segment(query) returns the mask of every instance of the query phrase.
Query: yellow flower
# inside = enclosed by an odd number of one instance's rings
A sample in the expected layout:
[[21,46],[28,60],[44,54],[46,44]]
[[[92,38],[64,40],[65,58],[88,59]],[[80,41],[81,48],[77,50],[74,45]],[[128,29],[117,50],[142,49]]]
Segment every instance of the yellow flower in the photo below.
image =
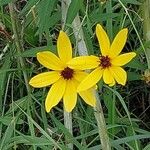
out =
[[97,36],[101,51],[101,55],[99,57],[95,56],[83,56],[77,57],[71,60],[68,64],[70,68],[85,70],[86,69],[94,69],[80,84],[77,89],[77,91],[82,91],[92,87],[94,85],[103,77],[103,79],[105,83],[110,85],[111,86],[115,85],[115,81],[122,85],[125,85],[127,78],[127,74],[125,70],[120,66],[122,66],[126,64],[133,58],[136,56],[136,53],[132,52],[119,55],[123,48],[125,44],[126,43],[128,30],[126,28],[121,30],[116,36],[111,45],[110,42],[108,35],[99,23],[96,27],[96,36]]
[[[77,87],[82,80],[87,76],[87,73],[86,73],[81,70],[72,69],[67,66],[68,60],[69,62],[72,58],[72,49],[70,41],[67,35],[62,31],[60,31],[60,32],[57,43],[58,57],[54,54],[48,51],[40,52],[37,55],[37,59],[41,65],[42,64],[45,67],[49,69],[50,69],[50,71],[42,73],[33,77],[29,82],[30,85],[37,88],[44,87],[52,85],[50,89],[46,98],[45,105],[46,111],[48,112],[50,111],[52,107],[56,106],[60,101],[63,97],[63,101],[64,105],[66,111],[70,112],[75,107],[77,100]],[[91,89],[86,90],[78,93],[86,103],[94,107],[95,107],[96,100],[93,91],[92,87]]]

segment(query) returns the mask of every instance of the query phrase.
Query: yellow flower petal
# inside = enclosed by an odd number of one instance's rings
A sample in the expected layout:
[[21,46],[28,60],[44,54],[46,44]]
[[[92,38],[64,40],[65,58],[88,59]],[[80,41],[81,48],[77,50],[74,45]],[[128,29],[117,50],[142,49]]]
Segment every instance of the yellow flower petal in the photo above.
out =
[[49,69],[56,70],[61,70],[65,67],[64,66],[61,60],[54,54],[48,51],[43,51],[45,52],[41,52],[37,53],[37,59],[40,63],[41,64],[45,67]]
[[86,103],[91,106],[95,107],[96,103],[96,98],[95,97],[94,90],[95,89],[92,88],[88,89],[89,90],[79,92],[79,94]]
[[127,73],[126,72],[123,68],[114,66],[112,67],[110,67],[109,71],[110,70],[112,75],[113,75],[114,78],[119,84],[124,85],[126,84],[127,77]]
[[112,59],[111,63],[115,66],[122,66],[126,64],[132,60],[130,59],[133,59],[136,55],[136,53],[132,52],[128,53],[122,54],[118,56],[113,59]]
[[43,87],[53,84],[55,82],[61,77],[59,72],[53,71],[49,72],[41,73],[37,75],[32,78],[31,79],[29,82],[30,85],[37,88]]
[[127,38],[128,29],[126,28],[124,29],[123,29],[118,33],[113,41],[113,42],[110,49],[109,56],[113,58],[119,55],[123,48],[126,42]]
[[80,84],[77,89],[77,91],[80,91],[78,92],[86,90],[92,87],[101,79],[103,72],[104,71],[99,68],[101,67],[99,67],[97,68],[88,75]]
[[99,59],[98,57],[94,56],[78,56],[80,57],[76,57],[72,59],[72,60],[67,63],[70,68],[80,70],[90,69],[95,68],[100,64]]
[[101,51],[102,55],[104,56],[108,55],[110,47],[110,41],[108,36],[107,35],[107,34],[100,24],[99,23],[96,27],[96,35],[98,39],[99,44]]
[[71,112],[75,106],[77,101],[77,93],[76,88],[77,88],[74,82],[72,81],[74,80],[68,80],[66,86],[66,88],[63,99],[65,109],[67,112]]
[[[88,73],[86,72],[80,71],[76,71],[74,75],[74,79],[79,82],[80,82],[88,76]],[[97,85],[93,85],[95,86],[92,88],[97,89]]]
[[79,82],[81,82],[88,74],[88,73],[81,71],[75,71],[74,75],[74,79],[78,81]]
[[48,94],[46,98],[45,104],[46,112],[48,112],[52,109],[51,108],[57,105],[63,96],[65,91],[66,85],[66,81],[62,78],[60,78],[57,82],[52,85],[50,90],[49,90]]
[[116,82],[115,81],[114,79],[113,82],[110,84],[109,85],[110,87],[114,86]]
[[58,54],[61,60],[65,63],[67,63],[72,57],[72,47],[69,39],[65,32],[61,31],[60,30],[59,36],[57,42],[57,46]]
[[114,83],[114,79],[111,73],[107,67],[106,69],[104,69],[103,75],[103,79],[106,84],[113,84]]

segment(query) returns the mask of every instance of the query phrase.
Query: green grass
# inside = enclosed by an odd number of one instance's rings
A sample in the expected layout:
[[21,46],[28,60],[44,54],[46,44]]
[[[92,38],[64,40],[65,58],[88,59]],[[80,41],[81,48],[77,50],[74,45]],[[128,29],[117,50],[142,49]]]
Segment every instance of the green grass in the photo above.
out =
[[[72,113],[72,120],[73,136],[64,125],[63,109],[62,102],[49,113],[45,112],[44,104],[46,95],[49,88],[45,88],[35,89],[29,86],[28,81],[30,78],[44,70],[39,64],[36,59],[36,53],[41,51],[48,50],[56,53],[56,42],[59,32],[62,28],[62,12],[61,1],[57,0],[40,0],[19,1],[14,2],[16,12],[13,19],[9,12],[8,8],[13,0],[0,0],[0,28],[0,54],[0,141],[0,150],[47,150],[56,149],[69,150],[67,143],[73,143],[74,149],[85,150],[96,150],[101,149],[101,144],[99,138],[98,126],[94,115],[94,111],[92,107],[86,105],[79,97],[77,105]],[[72,23],[77,14],[81,21],[80,27],[83,31],[84,38],[89,54],[93,54],[98,55],[99,51],[98,43],[95,34],[95,26],[98,22],[103,25],[112,40],[120,29],[126,26],[129,30],[128,40],[123,52],[133,51],[137,53],[137,57],[131,62],[124,66],[128,73],[128,81],[125,87],[118,85],[112,88],[100,82],[98,90],[103,109],[111,144],[114,150],[150,150],[150,118],[149,107],[150,103],[149,96],[150,98],[149,86],[143,79],[144,71],[149,67],[148,63],[149,59],[147,52],[150,46],[150,42],[145,37],[146,32],[143,24],[141,7],[143,12],[142,0],[109,0],[102,3],[102,0],[72,0],[66,15],[66,23],[63,29],[68,33],[75,50],[73,54],[78,56],[76,36],[75,37]],[[14,19],[17,29],[18,38],[17,40],[12,25]],[[65,137],[69,137],[67,141]],[[12,38],[11,40],[8,35]]]

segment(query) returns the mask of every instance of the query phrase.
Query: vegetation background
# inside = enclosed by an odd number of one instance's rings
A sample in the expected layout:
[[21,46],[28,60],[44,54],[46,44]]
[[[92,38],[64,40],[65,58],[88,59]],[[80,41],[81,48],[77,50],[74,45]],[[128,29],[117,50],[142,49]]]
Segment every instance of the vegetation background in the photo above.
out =
[[[69,149],[66,143],[73,143],[74,149],[85,150],[96,150],[101,149],[101,144],[99,138],[97,123],[94,117],[93,109],[78,98],[78,103],[72,114],[73,124],[73,135],[64,127],[63,107],[61,103],[49,113],[45,113],[44,103],[48,88],[40,89],[34,89],[29,86],[28,81],[30,78],[39,73],[44,69],[39,64],[36,59],[36,53],[41,51],[48,50],[56,53],[56,41],[59,33],[63,25],[63,30],[67,32],[72,42],[74,49],[74,55],[78,55],[77,46],[80,39],[77,39],[74,33],[82,32],[89,54],[99,54],[99,48],[97,40],[95,36],[95,25],[98,23],[102,24],[106,30],[111,40],[113,39],[118,31],[124,27],[128,27],[129,33],[127,43],[123,52],[134,51],[138,54],[135,60],[125,66],[128,73],[128,82],[125,87],[118,85],[112,88],[100,83],[99,94],[105,116],[109,136],[111,140],[112,149],[117,150],[150,150],[150,70],[150,6],[150,0],[74,0],[70,1],[56,0],[0,0],[0,81],[0,150],[50,150],[61,149],[65,150]],[[74,23],[79,23],[78,28],[74,28]],[[65,139],[67,135],[68,141]]]

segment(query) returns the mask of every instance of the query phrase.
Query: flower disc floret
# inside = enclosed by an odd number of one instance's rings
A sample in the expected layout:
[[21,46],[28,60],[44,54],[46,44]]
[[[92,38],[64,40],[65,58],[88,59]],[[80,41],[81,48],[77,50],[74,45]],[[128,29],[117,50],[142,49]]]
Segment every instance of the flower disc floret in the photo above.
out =
[[100,65],[103,69],[107,68],[111,66],[111,64],[109,56],[100,56]]
[[61,75],[64,79],[68,80],[73,78],[74,70],[68,67],[66,67],[62,72],[61,70]]

